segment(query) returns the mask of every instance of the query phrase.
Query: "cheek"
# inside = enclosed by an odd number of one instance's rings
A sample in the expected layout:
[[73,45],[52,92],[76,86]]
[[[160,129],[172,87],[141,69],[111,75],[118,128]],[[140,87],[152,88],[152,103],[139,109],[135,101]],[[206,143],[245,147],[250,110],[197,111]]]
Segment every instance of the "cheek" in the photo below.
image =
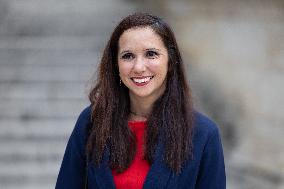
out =
[[158,77],[165,77],[167,74],[168,68],[168,64],[165,62],[161,62],[158,64],[152,64],[152,71],[158,75],[160,76]]
[[128,75],[129,74],[131,69],[130,65],[121,63],[117,64],[119,65],[119,71],[120,75]]

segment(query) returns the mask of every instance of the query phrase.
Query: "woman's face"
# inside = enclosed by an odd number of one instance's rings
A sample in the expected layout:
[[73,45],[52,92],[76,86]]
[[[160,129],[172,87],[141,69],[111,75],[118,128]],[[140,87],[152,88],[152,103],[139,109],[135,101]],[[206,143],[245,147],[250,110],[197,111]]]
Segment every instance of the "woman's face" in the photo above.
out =
[[129,94],[131,98],[149,98],[155,100],[163,94],[165,90],[166,86],[166,79],[168,68],[168,53],[166,48],[162,40],[159,35],[154,32],[150,27],[141,27],[139,28],[133,28],[125,31],[121,36],[119,40],[118,61],[119,70],[121,81],[127,86],[129,90]]

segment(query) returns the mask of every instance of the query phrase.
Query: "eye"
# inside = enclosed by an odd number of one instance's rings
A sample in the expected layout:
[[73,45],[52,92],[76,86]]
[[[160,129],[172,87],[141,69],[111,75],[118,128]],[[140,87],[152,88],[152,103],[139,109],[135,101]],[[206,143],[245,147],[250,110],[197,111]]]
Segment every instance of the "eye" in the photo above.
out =
[[130,60],[136,57],[134,57],[134,54],[130,53],[126,53],[124,54],[123,54],[121,58],[126,60]]
[[156,51],[148,50],[150,51],[146,51],[146,57],[150,58],[154,58],[158,56],[159,55]]

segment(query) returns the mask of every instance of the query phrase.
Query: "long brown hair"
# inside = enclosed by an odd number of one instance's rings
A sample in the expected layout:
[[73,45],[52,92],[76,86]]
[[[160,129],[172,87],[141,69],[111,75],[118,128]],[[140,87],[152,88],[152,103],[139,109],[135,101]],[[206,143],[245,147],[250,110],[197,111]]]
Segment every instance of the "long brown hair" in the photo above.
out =
[[166,164],[175,172],[180,172],[184,163],[192,154],[192,131],[193,129],[191,92],[185,76],[183,62],[173,33],[170,27],[161,18],[145,13],[135,13],[124,18],[115,28],[104,50],[102,58],[100,63],[97,83],[92,89],[89,95],[92,109],[91,117],[93,126],[90,131],[89,137],[87,141],[87,152],[95,164],[99,165],[102,159],[104,151],[108,147],[110,154],[109,164],[112,169],[121,172],[128,168],[135,155],[136,149],[136,140],[134,135],[128,127],[128,119],[130,111],[130,104],[128,88],[120,82],[117,59],[118,49],[118,41],[123,32],[131,28],[138,27],[151,27],[161,38],[168,52],[169,58],[166,89],[164,93],[153,105],[152,111],[147,121],[147,127],[145,137],[145,151],[144,158],[151,164],[153,163],[154,155],[157,142],[161,139],[164,145],[165,152],[163,157]]

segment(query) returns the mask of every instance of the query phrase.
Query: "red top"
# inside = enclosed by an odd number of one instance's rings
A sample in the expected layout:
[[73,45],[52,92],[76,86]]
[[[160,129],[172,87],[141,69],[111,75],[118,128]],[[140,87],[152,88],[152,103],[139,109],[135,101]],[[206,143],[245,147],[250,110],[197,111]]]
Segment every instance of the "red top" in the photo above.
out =
[[128,168],[128,169],[123,172],[119,174],[113,171],[112,172],[114,178],[114,182],[117,189],[142,189],[145,180],[148,172],[150,168],[150,166],[147,161],[143,159],[143,155],[144,153],[143,149],[144,139],[144,133],[146,126],[146,122],[144,121],[129,121],[128,124],[129,127],[135,135],[136,136],[137,144],[137,151],[135,156],[132,162]]

